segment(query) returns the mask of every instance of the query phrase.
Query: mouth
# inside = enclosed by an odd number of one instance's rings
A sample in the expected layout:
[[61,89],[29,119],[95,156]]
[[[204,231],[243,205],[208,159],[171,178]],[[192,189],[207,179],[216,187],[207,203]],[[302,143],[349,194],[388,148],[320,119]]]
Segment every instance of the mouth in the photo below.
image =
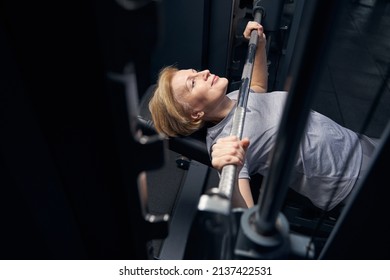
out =
[[217,75],[213,75],[215,76],[213,77],[211,86],[212,86],[218,81],[219,77]]

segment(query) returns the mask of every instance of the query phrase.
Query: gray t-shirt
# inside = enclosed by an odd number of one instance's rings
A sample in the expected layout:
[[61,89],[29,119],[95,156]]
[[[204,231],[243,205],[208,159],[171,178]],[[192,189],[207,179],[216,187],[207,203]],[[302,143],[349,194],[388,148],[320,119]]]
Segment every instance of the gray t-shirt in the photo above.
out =
[[[310,111],[304,135],[299,148],[298,155],[291,178],[289,187],[309,198],[316,207],[324,209],[332,196],[328,210],[332,209],[348,195],[353,187],[359,175],[362,158],[362,153],[357,134],[349,129],[341,126],[327,117],[314,111]],[[257,173],[265,176],[270,165],[270,153],[274,146],[287,95],[283,90],[260,94],[251,92],[248,97],[244,127],[242,136],[250,138],[250,144],[247,151],[245,164],[239,174],[239,178],[248,178]],[[207,135],[207,147],[209,152],[218,138],[230,135],[235,107],[224,120],[212,127],[208,128]],[[229,99],[236,100],[238,96],[238,90],[228,94]]]

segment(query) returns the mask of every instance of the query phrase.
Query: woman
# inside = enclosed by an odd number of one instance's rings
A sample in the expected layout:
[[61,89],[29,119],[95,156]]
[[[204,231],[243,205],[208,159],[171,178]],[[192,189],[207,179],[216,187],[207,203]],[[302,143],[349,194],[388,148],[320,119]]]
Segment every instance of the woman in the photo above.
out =
[[[212,74],[207,70],[199,72],[192,69],[182,70],[171,67],[164,68],[160,73],[157,87],[149,105],[155,127],[160,132],[172,137],[179,135],[190,135],[207,124],[207,148],[211,155],[213,166],[220,171],[225,164],[235,164],[239,165],[238,188],[233,194],[232,202],[234,207],[253,207],[253,200],[250,190],[250,176],[258,173],[265,176],[269,167],[269,155],[274,146],[278,127],[283,111],[287,93],[283,91],[267,92],[268,73],[265,47],[266,39],[262,26],[256,22],[248,22],[243,34],[248,40],[252,30],[257,30],[259,39],[254,63],[242,140],[230,136],[238,90],[227,94],[228,80]],[[361,172],[363,154],[370,158],[374,146],[368,137],[363,136],[359,139],[356,133],[339,125],[330,119],[312,110],[307,121],[307,127],[300,146],[292,177],[289,186],[301,194],[309,198],[315,206],[324,209],[331,200],[326,210],[330,210],[343,201],[349,195]]]

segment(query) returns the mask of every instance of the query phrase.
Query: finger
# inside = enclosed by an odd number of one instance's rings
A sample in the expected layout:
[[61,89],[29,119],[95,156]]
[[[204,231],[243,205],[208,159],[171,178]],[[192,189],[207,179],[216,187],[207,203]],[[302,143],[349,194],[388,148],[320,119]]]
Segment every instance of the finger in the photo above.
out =
[[223,160],[228,162],[232,162],[234,159],[232,158],[237,158],[241,161],[242,161],[245,155],[245,153],[244,149],[240,146],[236,146],[228,145],[229,146],[220,147],[216,147],[212,152],[212,158],[215,159]]
[[239,138],[238,137],[234,135],[230,135],[230,136],[223,137],[218,139],[216,142],[216,143],[229,142],[234,142],[239,140]]
[[239,157],[224,155],[226,156],[218,157],[214,157],[212,160],[212,165],[217,169],[222,169],[223,166],[230,165],[235,165],[242,166],[243,164],[243,159]]

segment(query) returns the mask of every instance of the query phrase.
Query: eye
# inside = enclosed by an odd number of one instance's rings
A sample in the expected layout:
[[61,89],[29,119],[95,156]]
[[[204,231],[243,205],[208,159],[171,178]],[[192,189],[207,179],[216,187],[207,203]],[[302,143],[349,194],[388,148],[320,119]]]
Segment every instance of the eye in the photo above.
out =
[[199,72],[194,69],[191,69],[192,73],[194,74],[191,78],[191,88],[194,88],[195,86],[195,81],[196,77],[195,74]]

